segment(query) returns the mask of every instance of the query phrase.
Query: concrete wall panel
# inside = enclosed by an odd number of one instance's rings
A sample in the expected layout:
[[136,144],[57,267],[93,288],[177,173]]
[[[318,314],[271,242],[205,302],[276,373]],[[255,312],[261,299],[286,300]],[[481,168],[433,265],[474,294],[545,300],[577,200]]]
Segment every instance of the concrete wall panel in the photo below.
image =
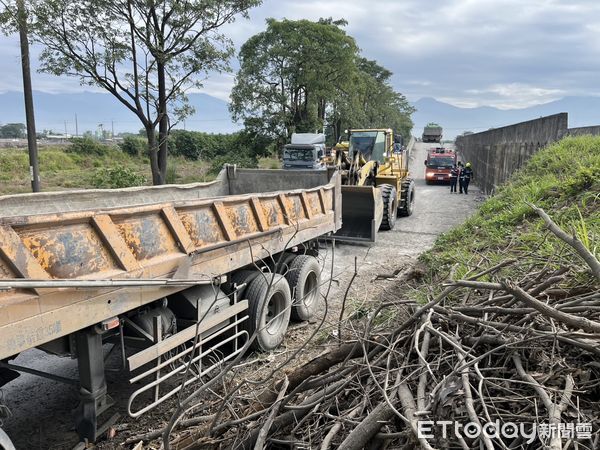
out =
[[[472,162],[476,183],[485,193],[493,193],[497,187],[506,181],[514,171],[518,170],[527,160],[541,148],[560,139],[568,133],[568,116],[566,112],[483,132],[457,137],[456,146],[461,155],[464,162]],[[598,129],[600,135],[600,127],[590,127]]]

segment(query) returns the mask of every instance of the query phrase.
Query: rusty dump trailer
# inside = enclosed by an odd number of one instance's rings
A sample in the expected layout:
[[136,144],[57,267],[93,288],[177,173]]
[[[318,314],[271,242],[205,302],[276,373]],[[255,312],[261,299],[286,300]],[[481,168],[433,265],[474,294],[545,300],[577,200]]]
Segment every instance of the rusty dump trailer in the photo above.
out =
[[[95,440],[105,428],[99,416],[112,404],[105,385],[103,345],[112,344],[121,351],[124,366],[131,372],[131,382],[140,387],[129,398],[129,414],[135,418],[178,392],[182,384],[178,377],[188,364],[193,368],[185,384],[210,375],[249,346],[258,350],[269,350],[280,344],[290,319],[308,319],[318,308],[319,265],[317,259],[318,241],[341,228],[341,191],[339,175],[333,171],[248,170],[227,166],[214,182],[200,184],[28,194],[0,197],[0,385],[25,372],[80,385],[80,404],[75,425],[81,439]],[[68,380],[18,365],[17,354],[35,347],[57,355],[77,357],[80,380]]]

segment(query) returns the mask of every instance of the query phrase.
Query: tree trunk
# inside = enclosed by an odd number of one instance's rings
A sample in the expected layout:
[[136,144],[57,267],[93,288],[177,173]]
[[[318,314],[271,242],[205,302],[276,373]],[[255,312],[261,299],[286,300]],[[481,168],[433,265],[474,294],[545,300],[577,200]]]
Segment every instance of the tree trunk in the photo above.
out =
[[147,137],[148,145],[148,149],[150,160],[152,179],[154,185],[162,184],[158,161],[158,147],[156,139],[155,130],[153,126],[149,125],[145,125],[145,129]]
[[160,177],[160,182],[155,184],[166,184],[167,160],[168,142],[167,142],[169,131],[169,124],[167,108],[165,72],[165,66],[162,61],[158,61],[157,64],[158,86],[158,92],[159,96],[158,100],[159,127],[158,158],[158,166]]

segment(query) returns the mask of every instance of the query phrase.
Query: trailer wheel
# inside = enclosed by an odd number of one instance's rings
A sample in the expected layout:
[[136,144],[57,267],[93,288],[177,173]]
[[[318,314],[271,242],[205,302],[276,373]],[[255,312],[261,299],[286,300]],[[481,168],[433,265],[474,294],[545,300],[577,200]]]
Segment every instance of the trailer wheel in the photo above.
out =
[[402,190],[401,194],[403,205],[398,211],[400,215],[405,217],[412,215],[414,207],[415,197],[415,187],[413,179],[408,179],[402,182]]
[[245,297],[249,301],[248,310],[249,319],[243,322],[243,326],[251,338],[256,332],[256,337],[251,346],[254,350],[263,351],[270,351],[279,346],[283,340],[288,327],[291,311],[291,294],[287,280],[281,274],[259,274],[248,286]]
[[247,290],[250,284],[256,277],[260,275],[260,272],[256,270],[241,270],[236,272],[230,277],[231,291],[233,292],[234,285],[238,285],[247,284],[241,288],[237,290],[238,299],[243,299],[244,294]]
[[318,261],[315,257],[307,255],[299,255],[291,262],[290,269],[285,275],[291,289],[293,302],[292,301],[291,318],[297,321],[304,321],[309,320],[316,314],[318,306],[320,291],[320,265]]
[[297,255],[293,253],[288,252],[284,252],[284,253],[274,256],[272,260],[270,258],[268,265],[269,269],[273,272],[280,273],[278,274],[285,275],[289,271],[291,263]]
[[393,186],[388,184],[384,184],[379,187],[382,191],[383,203],[383,218],[380,227],[381,230],[392,230],[395,225],[397,213],[397,205],[398,207],[396,188]]

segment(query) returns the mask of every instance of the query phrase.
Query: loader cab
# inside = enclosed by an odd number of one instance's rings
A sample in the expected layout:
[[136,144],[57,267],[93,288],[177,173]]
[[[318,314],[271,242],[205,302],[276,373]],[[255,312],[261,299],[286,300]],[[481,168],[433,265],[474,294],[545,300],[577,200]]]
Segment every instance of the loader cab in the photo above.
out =
[[393,146],[392,137],[392,130],[349,130],[349,157],[352,161],[356,152],[360,152],[366,161],[376,161],[383,163],[390,150]]

